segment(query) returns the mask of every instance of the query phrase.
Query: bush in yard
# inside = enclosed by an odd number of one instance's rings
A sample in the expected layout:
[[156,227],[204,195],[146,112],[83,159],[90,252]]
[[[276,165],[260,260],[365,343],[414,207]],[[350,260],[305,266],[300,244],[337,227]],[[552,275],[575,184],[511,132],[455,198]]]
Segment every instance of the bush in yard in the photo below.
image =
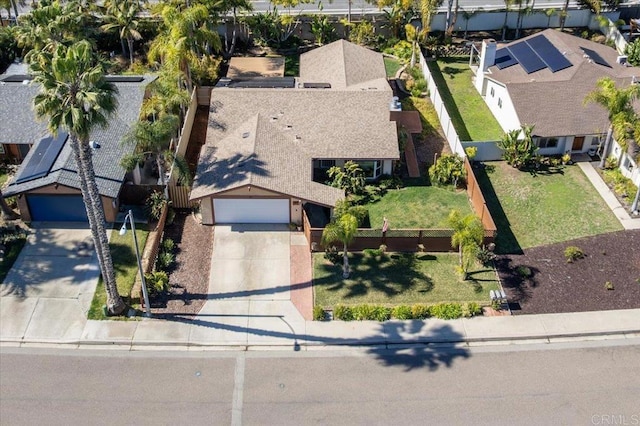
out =
[[175,260],[175,257],[173,253],[167,252],[160,252],[156,261],[156,265],[157,269],[162,270],[166,270],[170,268],[173,264]]
[[343,189],[347,195],[356,194],[362,194],[366,182],[364,173],[359,164],[353,161],[347,161],[342,168],[337,166],[331,167],[327,172],[328,176],[331,180],[329,184],[334,187]]
[[364,305],[359,305],[352,307],[353,317],[356,320],[375,320],[375,306],[366,304],[362,304]]
[[457,186],[459,179],[465,177],[466,173],[464,167],[464,160],[459,156],[452,154],[444,154],[435,161],[437,162],[429,168],[429,176],[432,184],[436,186],[442,186],[450,184]]
[[392,317],[401,320],[408,320],[413,319],[413,315],[411,306],[406,305],[401,305],[394,307],[392,311]]
[[163,251],[169,252],[173,252],[173,251],[175,247],[175,243],[171,238],[167,238],[163,240],[162,247]]
[[326,314],[322,306],[316,305],[313,309],[313,320],[316,321],[322,321],[326,319]]
[[476,256],[477,260],[484,266],[490,265],[492,261],[496,259],[496,256],[494,252],[490,250],[485,247],[478,249]]
[[585,257],[585,252],[584,254],[583,250],[578,247],[574,246],[568,246],[564,251],[564,255],[567,261],[567,263],[572,263],[577,260]]
[[146,201],[147,208],[149,215],[152,219],[158,220],[160,217],[163,209],[166,205],[170,205],[171,201],[166,198],[163,193],[158,191],[153,191],[149,196]]
[[[503,159],[510,165],[519,169],[524,169],[532,166],[537,158],[538,147],[534,142],[532,136],[533,127],[529,126],[523,125],[521,129],[515,129],[507,132],[497,144],[499,148],[503,150]],[[520,133],[524,135],[520,139]]]
[[480,305],[478,303],[474,302],[469,302],[462,305],[462,312],[464,317],[468,318],[482,314],[482,309]]
[[336,265],[340,263],[342,259],[341,258],[337,249],[335,246],[331,246],[326,248],[324,257],[325,259],[330,261],[333,265]]
[[352,310],[351,307],[339,304],[334,307],[333,312],[333,318],[337,320],[348,321],[350,321],[354,319],[354,315]]
[[431,315],[437,318],[448,320],[449,319],[456,319],[462,317],[463,312],[462,307],[459,303],[440,303],[430,307],[430,311]]
[[526,266],[518,266],[516,269],[516,273],[522,278],[528,278],[532,276],[533,274],[530,268]]
[[425,319],[430,317],[431,316],[431,312],[429,306],[422,304],[414,304],[411,308],[411,312],[413,320],[414,319]]
[[163,271],[156,271],[151,273],[145,274],[145,279],[150,295],[156,295],[165,292],[169,290],[169,279],[167,274]]

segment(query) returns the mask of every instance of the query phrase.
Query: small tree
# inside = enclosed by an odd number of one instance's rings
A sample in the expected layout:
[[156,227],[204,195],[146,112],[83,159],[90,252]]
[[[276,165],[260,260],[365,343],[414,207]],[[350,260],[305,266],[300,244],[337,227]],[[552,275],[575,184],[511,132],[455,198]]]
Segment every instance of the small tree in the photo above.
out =
[[633,42],[627,44],[625,48],[625,54],[628,58],[628,61],[631,65],[636,66],[640,65],[640,39],[636,38]]
[[429,168],[429,176],[432,184],[438,186],[452,184],[456,187],[459,179],[465,177],[466,173],[464,167],[464,160],[459,156],[452,154],[444,154],[436,160],[436,163]]
[[481,222],[479,218],[473,214],[462,217],[459,211],[453,209],[448,216],[448,223],[454,231],[451,241],[452,247],[459,249],[459,258],[460,262],[459,267],[465,281],[468,277],[468,271],[483,240],[484,236],[484,230]]
[[328,171],[328,175],[331,180],[330,185],[334,187],[343,189],[347,195],[361,194],[365,185],[365,177],[362,169],[359,164],[353,161],[346,161],[343,168],[335,166],[331,167]]
[[531,165],[535,160],[538,149],[532,138],[532,134],[533,126],[523,125],[521,129],[515,129],[506,133],[498,143],[498,147],[503,150],[503,159],[510,165],[519,169],[525,168]]
[[357,218],[351,214],[347,213],[335,219],[324,228],[321,241],[325,246],[335,242],[341,242],[343,245],[343,278],[348,278],[350,273],[348,259],[348,246],[353,239],[357,230],[358,222]]

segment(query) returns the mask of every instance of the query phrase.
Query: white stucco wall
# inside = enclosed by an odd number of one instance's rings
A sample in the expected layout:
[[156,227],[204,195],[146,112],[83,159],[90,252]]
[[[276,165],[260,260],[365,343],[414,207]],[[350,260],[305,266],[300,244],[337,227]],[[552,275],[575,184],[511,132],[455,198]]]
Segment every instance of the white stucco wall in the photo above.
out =
[[513,104],[506,87],[486,77],[485,89],[483,94],[485,102],[496,119],[504,131],[507,132],[514,129],[519,129],[521,125]]

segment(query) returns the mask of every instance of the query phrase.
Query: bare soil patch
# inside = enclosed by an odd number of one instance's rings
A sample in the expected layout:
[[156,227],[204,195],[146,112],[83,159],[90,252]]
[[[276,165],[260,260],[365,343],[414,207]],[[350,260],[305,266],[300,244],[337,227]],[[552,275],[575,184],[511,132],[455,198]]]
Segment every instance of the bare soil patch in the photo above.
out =
[[[522,255],[508,255],[500,256],[496,263],[497,268],[514,314],[530,314],[575,312],[640,308],[640,230],[626,230],[593,236],[556,244],[526,249]],[[586,256],[571,263],[567,262],[564,253],[567,246],[575,246],[583,250]],[[523,277],[523,267],[532,272],[530,277]],[[609,290],[604,286],[609,281],[612,285],[614,290]]]
[[165,238],[171,238],[176,244],[176,260],[175,265],[169,273],[170,288],[169,293],[151,301],[153,316],[184,316],[190,319],[200,311],[207,299],[209,284],[209,275],[213,242],[213,227],[200,224],[196,217],[187,210],[177,212],[174,222],[165,228]]

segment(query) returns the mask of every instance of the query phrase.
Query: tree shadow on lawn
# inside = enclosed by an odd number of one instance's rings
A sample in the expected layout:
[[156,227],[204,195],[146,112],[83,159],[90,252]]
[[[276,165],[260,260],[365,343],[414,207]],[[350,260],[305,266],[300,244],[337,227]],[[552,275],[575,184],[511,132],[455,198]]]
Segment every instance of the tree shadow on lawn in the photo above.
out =
[[523,254],[523,251],[511,229],[509,220],[502,206],[488,175],[493,171],[495,166],[489,165],[482,164],[474,168],[474,173],[484,196],[487,206],[495,223],[497,228],[496,242],[496,254]]
[[467,278],[466,282],[470,283],[473,287],[474,293],[478,294],[482,293],[485,289],[482,283],[486,282],[490,283],[495,282],[495,279],[486,279],[474,278],[474,275],[489,272],[493,272],[493,269],[479,269],[481,270],[472,271],[467,273]]
[[366,296],[369,292],[377,292],[382,293],[387,297],[393,297],[412,289],[417,292],[424,293],[431,291],[434,285],[433,280],[422,272],[415,270],[416,257],[414,253],[395,253],[391,255],[373,256],[361,253],[351,253],[350,258],[351,275],[346,279],[342,279],[342,264],[328,265],[323,265],[324,269],[330,272],[328,276],[314,279],[314,286],[323,287],[332,292],[347,290],[344,299]]

